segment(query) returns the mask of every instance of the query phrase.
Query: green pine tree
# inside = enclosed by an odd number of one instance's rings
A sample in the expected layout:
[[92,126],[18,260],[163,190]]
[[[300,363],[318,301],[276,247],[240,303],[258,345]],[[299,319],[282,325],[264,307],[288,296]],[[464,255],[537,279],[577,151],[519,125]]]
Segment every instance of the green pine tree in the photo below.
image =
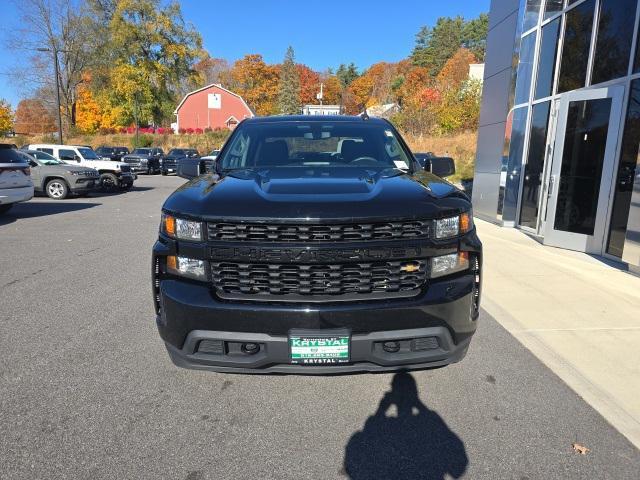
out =
[[279,100],[278,105],[281,114],[296,114],[300,113],[301,106],[300,101],[300,85],[298,73],[295,63],[294,52],[293,48],[289,46],[285,55],[280,75],[280,81]]

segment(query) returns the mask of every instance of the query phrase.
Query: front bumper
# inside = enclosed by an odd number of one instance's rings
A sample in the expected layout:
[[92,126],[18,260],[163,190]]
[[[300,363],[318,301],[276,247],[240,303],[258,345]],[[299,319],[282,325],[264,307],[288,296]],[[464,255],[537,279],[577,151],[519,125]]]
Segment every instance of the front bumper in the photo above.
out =
[[8,204],[27,201],[33,197],[34,193],[34,186],[27,186],[25,187],[12,188],[4,189],[0,189],[0,204]]
[[120,185],[132,185],[134,182],[134,175],[129,173],[122,173],[118,178]]
[[[319,304],[269,304],[249,302],[230,302],[217,299],[207,285],[172,279],[160,281],[158,291],[160,312],[157,316],[157,325],[172,360],[177,366],[221,372],[319,374],[388,371],[404,369],[420,369],[438,367],[459,361],[464,357],[477,324],[474,312],[474,274],[464,274],[431,283],[425,292],[416,297],[402,299]],[[351,350],[350,363],[325,366],[290,364],[288,349],[288,334],[293,329],[315,330],[319,333],[333,329],[343,329],[351,334]],[[224,347],[221,354],[199,351],[202,340],[222,340]],[[433,349],[414,350],[414,340],[431,337]],[[382,345],[386,341],[398,341],[401,347],[398,352],[390,353],[383,350]],[[256,343],[260,345],[259,352],[252,354],[241,352],[242,343]]]
[[82,193],[91,192],[96,190],[99,184],[99,178],[97,177],[95,178],[84,178],[76,179],[75,183],[70,187],[71,193]]

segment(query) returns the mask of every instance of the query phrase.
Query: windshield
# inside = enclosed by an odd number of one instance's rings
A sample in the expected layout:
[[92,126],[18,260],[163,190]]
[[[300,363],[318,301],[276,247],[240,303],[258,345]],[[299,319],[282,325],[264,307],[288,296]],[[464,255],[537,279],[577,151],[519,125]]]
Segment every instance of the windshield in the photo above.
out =
[[103,154],[113,154],[115,153],[115,149],[113,148],[107,147],[103,147],[99,149],[98,150]]
[[184,150],[180,149],[172,149],[169,153],[168,155],[174,156],[177,155],[184,155]]
[[100,158],[92,149],[82,147],[84,148],[78,148],[78,150],[82,157],[86,160],[100,160]]
[[136,148],[132,153],[134,154],[149,155],[150,153],[150,149],[140,148]]
[[344,122],[346,121],[322,122],[304,122],[252,123],[238,127],[219,161],[221,168],[225,170],[261,167],[303,167],[310,166],[343,167],[364,167],[377,169],[396,168],[406,170],[410,168],[410,154],[403,148],[391,127],[381,123],[369,123],[362,121]]
[[44,152],[38,151],[28,151],[27,153],[33,157],[34,157],[43,165],[49,166],[54,165],[66,165],[65,163],[48,154]]

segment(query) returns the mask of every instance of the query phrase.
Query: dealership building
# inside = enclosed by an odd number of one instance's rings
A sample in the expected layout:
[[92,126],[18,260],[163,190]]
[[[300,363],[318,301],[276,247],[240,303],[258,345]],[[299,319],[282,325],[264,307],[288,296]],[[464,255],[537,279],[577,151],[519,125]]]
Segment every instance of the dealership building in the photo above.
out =
[[508,227],[518,228],[545,244],[589,253],[627,263],[632,270],[640,269],[640,54],[638,34],[640,9],[638,0],[492,0],[491,7],[473,193],[474,214],[478,217]]

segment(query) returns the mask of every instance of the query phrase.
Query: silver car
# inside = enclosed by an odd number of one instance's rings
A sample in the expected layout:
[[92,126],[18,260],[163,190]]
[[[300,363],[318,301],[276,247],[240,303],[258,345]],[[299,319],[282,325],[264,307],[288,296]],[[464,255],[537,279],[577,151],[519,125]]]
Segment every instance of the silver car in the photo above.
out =
[[67,164],[44,152],[33,150],[24,150],[20,152],[25,155],[31,167],[31,175],[36,192],[42,192],[51,198],[58,200],[66,198],[72,194],[83,196],[95,190],[99,182],[99,172],[92,168]]

